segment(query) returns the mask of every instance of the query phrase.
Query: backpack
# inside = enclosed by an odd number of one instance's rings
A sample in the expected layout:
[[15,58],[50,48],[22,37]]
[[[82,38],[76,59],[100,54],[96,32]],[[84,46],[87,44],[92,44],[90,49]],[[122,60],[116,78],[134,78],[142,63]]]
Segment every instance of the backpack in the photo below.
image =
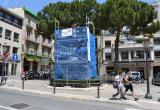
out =
[[116,88],[114,89],[118,88],[118,83],[114,81],[113,84],[113,88]]

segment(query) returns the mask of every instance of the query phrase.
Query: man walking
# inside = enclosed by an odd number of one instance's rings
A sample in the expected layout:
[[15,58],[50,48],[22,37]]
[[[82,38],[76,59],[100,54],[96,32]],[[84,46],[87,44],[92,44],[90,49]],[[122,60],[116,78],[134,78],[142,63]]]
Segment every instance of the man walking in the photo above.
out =
[[117,93],[116,93],[112,95],[112,99],[119,95],[120,93],[120,99],[119,97],[120,100],[123,99],[123,75],[121,71],[120,70],[119,74],[117,74],[115,78],[115,82],[117,85],[116,90],[117,88]]

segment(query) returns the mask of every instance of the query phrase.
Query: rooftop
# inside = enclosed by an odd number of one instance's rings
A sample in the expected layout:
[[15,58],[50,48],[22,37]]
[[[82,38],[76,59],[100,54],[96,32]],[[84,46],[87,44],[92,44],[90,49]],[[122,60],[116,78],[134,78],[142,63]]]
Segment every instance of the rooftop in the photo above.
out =
[[30,15],[34,18],[37,19],[37,14],[33,12],[31,12],[33,11],[25,7],[23,7],[24,12]]

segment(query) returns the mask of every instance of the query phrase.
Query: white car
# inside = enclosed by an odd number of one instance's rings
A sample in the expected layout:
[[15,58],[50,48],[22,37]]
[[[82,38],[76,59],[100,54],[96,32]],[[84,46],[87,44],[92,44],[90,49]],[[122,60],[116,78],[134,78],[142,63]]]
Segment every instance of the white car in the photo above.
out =
[[131,71],[132,77],[133,82],[141,82],[141,79],[140,72],[136,71]]
[[160,72],[159,72],[155,74],[154,75],[152,80],[152,84],[155,85],[160,85]]

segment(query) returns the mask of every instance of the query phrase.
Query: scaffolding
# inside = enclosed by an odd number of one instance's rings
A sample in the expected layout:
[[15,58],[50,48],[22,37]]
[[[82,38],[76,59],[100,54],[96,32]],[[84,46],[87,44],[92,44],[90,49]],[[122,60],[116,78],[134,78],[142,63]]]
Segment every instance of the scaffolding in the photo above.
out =
[[96,55],[95,38],[90,32],[88,27],[76,27],[78,28],[59,29],[55,30],[55,40],[54,53],[55,59],[54,72],[54,76],[55,80],[89,80],[97,77],[96,60]]

